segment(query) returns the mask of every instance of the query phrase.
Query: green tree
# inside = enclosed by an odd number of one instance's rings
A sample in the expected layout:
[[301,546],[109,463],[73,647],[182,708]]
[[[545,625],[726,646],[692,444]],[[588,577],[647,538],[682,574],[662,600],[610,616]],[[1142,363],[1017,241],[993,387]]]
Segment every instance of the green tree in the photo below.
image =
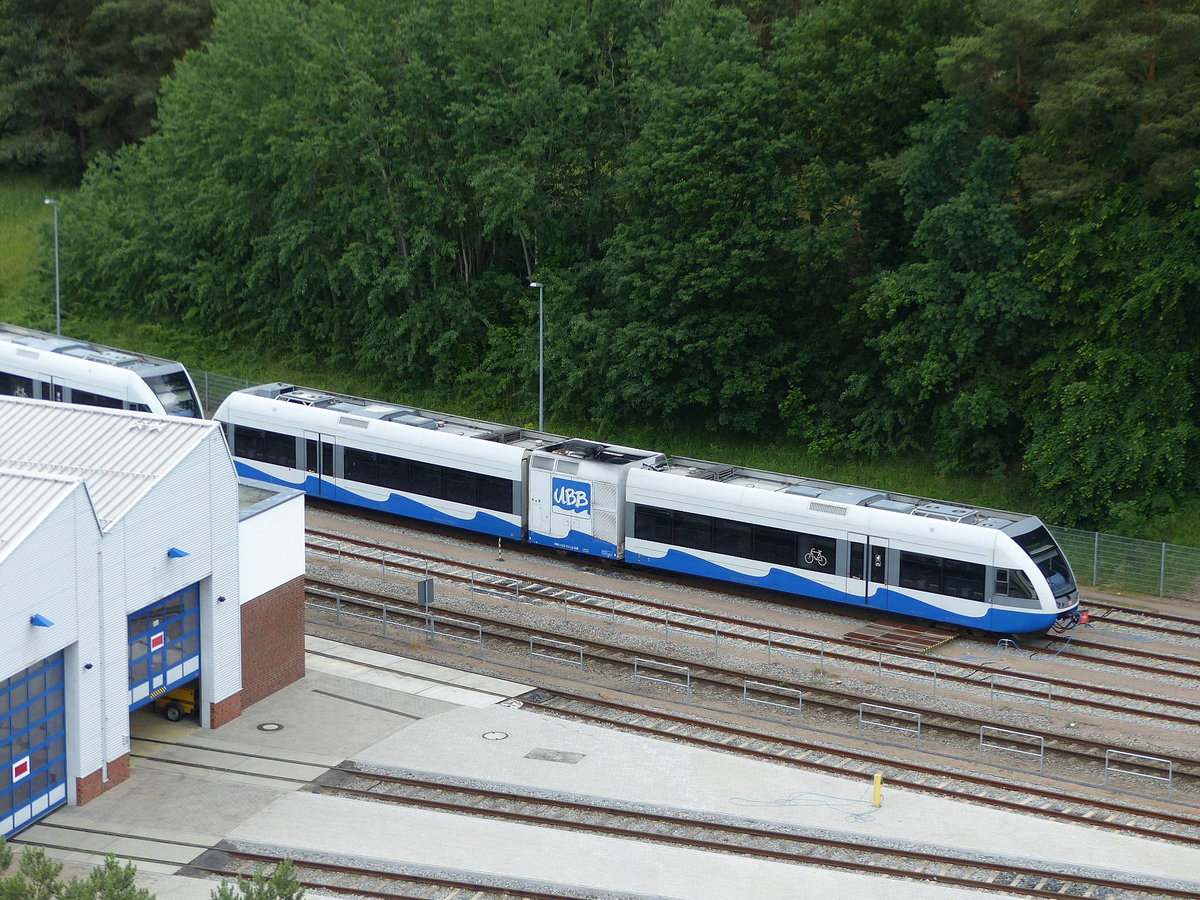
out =
[[851,382],[857,439],[876,452],[884,448],[933,450],[941,466],[999,473],[1021,456],[1023,386],[1028,366],[1044,345],[1039,325],[1047,317],[1042,300],[1023,264],[1023,242],[1017,231],[1011,197],[1016,150],[1012,145],[980,132],[969,105],[961,101],[930,104],[928,120],[911,130],[916,143],[898,157],[897,175],[909,217],[916,223],[913,244],[923,258],[881,275],[869,294],[865,311],[878,330],[869,342],[879,351],[881,387],[861,377]]
[[212,16],[210,0],[0,0],[0,170],[37,170],[60,176],[79,175],[90,159],[148,135],[155,112],[159,83],[181,55],[204,40]]
[[[135,885],[137,870],[132,863],[119,861],[115,856],[107,855],[102,864],[92,869],[86,876],[65,882],[60,879],[62,865],[48,857],[43,849],[36,847],[26,847],[22,853],[15,872],[0,881],[0,900],[155,900],[150,892]],[[0,873],[7,871],[13,860],[13,853],[0,837]],[[299,900],[288,896],[285,900]]]
[[790,145],[782,131],[778,85],[764,66],[740,12],[701,0],[675,3],[661,23],[661,34],[641,43],[630,88],[633,103],[641,113],[636,140],[630,143],[614,175],[624,214],[604,247],[605,257],[597,267],[608,303],[587,321],[576,323],[574,358],[588,360],[590,373],[603,372],[610,389],[597,393],[582,369],[570,380],[570,391],[595,416],[703,414],[711,424],[746,429],[772,414],[779,397],[779,372],[794,356],[797,324],[784,315],[798,195],[785,167]]
[[297,877],[294,864],[289,860],[284,860],[268,876],[260,870],[252,879],[239,878],[234,884],[224,880],[211,894],[212,900],[303,900],[305,892]]

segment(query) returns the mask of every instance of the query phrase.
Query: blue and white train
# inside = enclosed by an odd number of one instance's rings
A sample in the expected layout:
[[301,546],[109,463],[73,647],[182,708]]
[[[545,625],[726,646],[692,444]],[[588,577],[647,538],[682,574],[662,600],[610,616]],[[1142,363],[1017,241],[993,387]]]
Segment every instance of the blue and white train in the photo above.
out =
[[177,362],[38,331],[0,322],[0,394],[120,409],[127,409],[196,418],[202,417],[202,411],[195,387],[184,366]]
[[232,393],[217,410],[241,475],[304,489],[310,495],[573,552],[860,606],[996,633],[1025,634],[1067,628],[1078,621],[1078,592],[1068,560],[1037,517],[958,506],[846,485],[743,468],[539,432],[275,382]]

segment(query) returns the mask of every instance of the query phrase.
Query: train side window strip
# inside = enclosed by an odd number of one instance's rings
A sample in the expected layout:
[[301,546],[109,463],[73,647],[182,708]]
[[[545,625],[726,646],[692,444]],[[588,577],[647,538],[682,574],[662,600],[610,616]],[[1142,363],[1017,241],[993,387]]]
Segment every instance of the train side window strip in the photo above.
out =
[[830,574],[835,572],[837,540],[833,538],[775,528],[763,525],[635,504],[633,530],[633,537],[705,552],[711,552]]
[[449,467],[445,467],[347,447],[344,452],[345,479],[428,497],[489,509],[508,514],[515,513],[515,488],[512,480]]

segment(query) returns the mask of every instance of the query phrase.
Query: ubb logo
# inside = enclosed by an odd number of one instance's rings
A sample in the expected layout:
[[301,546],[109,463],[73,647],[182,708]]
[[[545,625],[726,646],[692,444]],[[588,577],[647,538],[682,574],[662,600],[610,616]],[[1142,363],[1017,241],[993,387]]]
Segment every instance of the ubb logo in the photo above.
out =
[[590,516],[591,508],[591,484],[584,482],[554,477],[552,485],[552,500],[554,506],[575,515]]

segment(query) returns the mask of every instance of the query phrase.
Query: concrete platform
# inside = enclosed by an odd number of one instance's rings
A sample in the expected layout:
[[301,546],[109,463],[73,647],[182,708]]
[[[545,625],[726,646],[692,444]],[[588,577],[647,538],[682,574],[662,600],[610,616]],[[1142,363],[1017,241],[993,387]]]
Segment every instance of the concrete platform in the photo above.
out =
[[308,675],[215,732],[153,720],[138,721],[131,779],[84,807],[63,808],[15,839],[54,847],[52,855],[69,863],[68,877],[106,852],[159,863],[138,862],[142,884],[163,900],[204,900],[216,884],[171,874],[217,842],[281,847],[298,857],[314,854],[360,860],[403,871],[468,872],[607,897],[653,897],[710,900],[840,895],[908,900],[978,897],[979,893],[912,881],[890,880],[631,841],[364,802],[304,792],[300,788],[330,766],[348,759],[368,768],[423,771],[566,793],[777,823],[785,828],[851,835],[865,842],[913,842],[970,848],[1018,860],[1183,878],[1200,871],[1200,851],[1045,821],[1036,815],[1005,814],[886,788],[881,809],[870,806],[872,783],[812,774],[556,719],[504,704],[528,687],[309,638]]

